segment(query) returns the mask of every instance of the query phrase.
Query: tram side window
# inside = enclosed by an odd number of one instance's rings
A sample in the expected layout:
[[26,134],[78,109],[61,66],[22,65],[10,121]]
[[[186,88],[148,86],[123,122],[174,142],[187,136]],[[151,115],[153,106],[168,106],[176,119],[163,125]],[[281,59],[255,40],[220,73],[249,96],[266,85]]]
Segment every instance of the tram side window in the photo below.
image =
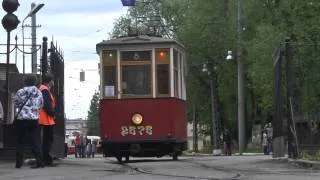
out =
[[116,94],[116,67],[114,66],[105,66],[104,69],[104,87],[105,85],[104,94],[106,96],[115,96]]
[[169,65],[167,64],[158,64],[157,67],[157,84],[158,94],[163,95],[168,95],[169,93]]
[[170,92],[170,65],[169,67],[170,61],[170,49],[168,48],[157,48],[155,49],[156,71],[156,91],[158,96],[169,96]]
[[178,79],[178,53],[175,49],[173,55],[174,71],[174,95],[175,97],[179,97],[179,95],[178,90],[179,92],[178,86],[178,82],[179,84]]
[[125,65],[121,67],[123,68],[122,72],[122,91],[124,95],[150,95],[151,93],[150,65]]

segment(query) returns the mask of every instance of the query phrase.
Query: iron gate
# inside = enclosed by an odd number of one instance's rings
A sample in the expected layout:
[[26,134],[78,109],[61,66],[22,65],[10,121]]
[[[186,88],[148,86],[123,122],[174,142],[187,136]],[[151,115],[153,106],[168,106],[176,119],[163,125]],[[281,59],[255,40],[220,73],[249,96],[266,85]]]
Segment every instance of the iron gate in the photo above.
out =
[[[49,73],[53,74],[54,78],[54,83],[55,85],[53,91],[56,101],[56,123],[54,131],[54,140],[52,150],[52,155],[59,158],[64,157],[65,153],[65,123],[64,100],[64,59],[62,53],[56,47],[52,41],[50,44],[49,50],[47,44],[47,39],[45,36],[43,39],[43,45],[42,58],[41,65],[42,75]],[[48,60],[48,56],[47,51],[49,54],[49,63]]]

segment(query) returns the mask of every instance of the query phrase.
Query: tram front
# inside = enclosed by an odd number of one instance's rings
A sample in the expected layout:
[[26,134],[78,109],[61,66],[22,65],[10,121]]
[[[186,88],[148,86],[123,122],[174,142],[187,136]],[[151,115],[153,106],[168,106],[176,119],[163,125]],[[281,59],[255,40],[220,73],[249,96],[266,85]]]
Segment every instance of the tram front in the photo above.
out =
[[100,75],[101,79],[100,94],[100,115],[99,113],[103,152],[105,156],[115,156],[120,162],[124,156],[128,161],[130,156],[150,157],[154,156],[158,157],[169,154],[175,159],[187,148],[187,121],[185,100],[186,98],[185,80],[186,74],[186,64],[184,47],[179,43],[173,40],[156,37],[144,36],[136,36],[134,37],[124,37],[101,42],[97,46],[97,51],[100,56]]

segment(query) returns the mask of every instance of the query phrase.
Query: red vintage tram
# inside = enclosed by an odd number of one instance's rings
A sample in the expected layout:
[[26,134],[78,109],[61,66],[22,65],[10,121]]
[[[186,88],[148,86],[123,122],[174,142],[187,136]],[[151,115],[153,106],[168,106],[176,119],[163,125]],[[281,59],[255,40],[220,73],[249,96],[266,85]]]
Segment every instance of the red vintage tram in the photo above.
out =
[[150,36],[131,36],[103,41],[97,44],[97,51],[100,57],[101,97],[100,102],[100,112],[99,116],[102,141],[102,145],[104,156],[111,157],[116,157],[120,163],[124,156],[127,162],[130,156],[137,157],[160,157],[164,155],[171,155],[175,161],[181,153],[187,148],[187,121],[186,106],[185,102],[186,98],[186,68],[185,51],[183,45],[174,40]]

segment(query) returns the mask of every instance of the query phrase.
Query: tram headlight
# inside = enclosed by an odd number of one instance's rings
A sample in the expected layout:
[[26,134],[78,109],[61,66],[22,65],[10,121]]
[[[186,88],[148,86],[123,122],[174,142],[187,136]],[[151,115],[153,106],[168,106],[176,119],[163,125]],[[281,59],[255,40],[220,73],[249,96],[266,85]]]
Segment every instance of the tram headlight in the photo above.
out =
[[132,116],[132,120],[133,124],[138,125],[140,125],[143,121],[143,116],[141,114],[137,113],[136,113]]

